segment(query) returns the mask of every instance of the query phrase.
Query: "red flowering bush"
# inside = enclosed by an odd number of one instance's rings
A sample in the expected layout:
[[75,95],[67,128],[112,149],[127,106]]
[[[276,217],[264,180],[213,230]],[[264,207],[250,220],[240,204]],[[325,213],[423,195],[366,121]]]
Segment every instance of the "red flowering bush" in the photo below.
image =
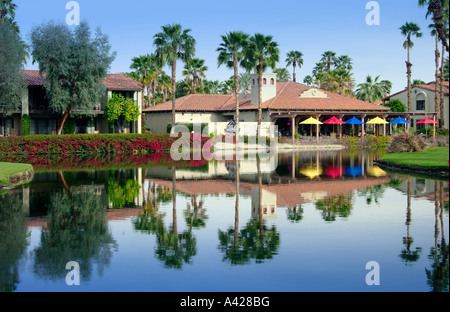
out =
[[[0,138],[0,154],[12,155],[10,154],[29,155],[115,155],[146,154],[170,150],[171,146],[178,138],[173,138],[168,134],[101,134],[97,135],[73,135],[55,136],[43,135]],[[190,136],[190,148],[198,148],[200,143],[202,145],[207,141],[206,137],[196,141]]]

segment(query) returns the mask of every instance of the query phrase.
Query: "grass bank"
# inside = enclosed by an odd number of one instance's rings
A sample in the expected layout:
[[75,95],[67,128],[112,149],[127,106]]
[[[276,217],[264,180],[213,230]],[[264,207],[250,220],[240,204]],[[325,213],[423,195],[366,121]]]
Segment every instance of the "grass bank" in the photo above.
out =
[[427,149],[423,152],[413,153],[395,153],[387,154],[381,159],[375,162],[381,167],[390,171],[407,173],[408,174],[417,175],[423,177],[429,177],[435,179],[449,179],[449,168],[448,164],[449,158],[449,147],[440,147],[438,148],[431,148]]
[[0,186],[3,185],[10,185],[11,183],[10,178],[21,174],[21,173],[25,173],[33,168],[31,164],[26,164],[8,163],[0,162]]
[[415,166],[424,167],[448,167],[449,153],[449,147],[441,147],[437,148],[431,148],[427,149],[423,152],[419,153],[395,153],[387,154],[381,159],[384,161],[390,162],[398,164]]

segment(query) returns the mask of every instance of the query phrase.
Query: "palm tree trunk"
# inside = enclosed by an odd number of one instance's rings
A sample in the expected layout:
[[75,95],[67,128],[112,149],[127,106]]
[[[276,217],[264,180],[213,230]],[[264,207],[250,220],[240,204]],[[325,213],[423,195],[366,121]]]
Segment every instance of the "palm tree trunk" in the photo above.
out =
[[172,130],[175,126],[176,110],[175,111],[176,93],[176,61],[175,59],[172,63]]
[[262,79],[263,71],[263,59],[261,58],[260,57],[258,71],[259,95],[258,120],[257,137],[259,141],[261,124],[262,122],[262,83],[263,77]]
[[238,59],[236,55],[234,55],[234,72],[235,92],[235,96],[236,110],[236,114],[235,118],[236,122],[235,130],[236,144],[237,145],[239,141],[239,133],[240,135],[239,126],[240,113],[239,108],[239,102],[238,87],[239,89],[238,82]]
[[293,65],[293,81],[295,84],[296,80],[296,74],[295,70],[296,66],[296,62],[294,60]]
[[[411,82],[411,69],[412,65],[410,62],[410,49],[408,46],[407,53],[407,63],[406,61],[407,69],[407,80],[408,86],[407,84],[408,92],[408,112],[411,112],[412,110],[412,101],[411,97],[412,93]],[[409,121],[411,121],[411,115],[409,118]]]
[[177,219],[176,200],[176,171],[175,167],[172,167],[172,185],[173,203],[173,231],[175,235],[178,235],[177,230]]
[[240,174],[239,161],[240,160],[236,159],[236,196],[235,215],[235,225],[234,240],[235,246],[236,246],[238,242],[239,224],[239,208],[240,192],[239,187],[240,189]]
[[147,107],[150,107],[151,105],[151,93],[150,91],[151,87],[150,82],[147,86]]
[[439,40],[437,32],[436,31],[436,35],[435,42],[436,40],[435,59],[435,107],[435,112],[437,113],[438,121],[440,121],[439,114],[440,109],[439,104],[439,93],[438,88],[440,83],[439,80],[439,62],[440,58],[439,45]]

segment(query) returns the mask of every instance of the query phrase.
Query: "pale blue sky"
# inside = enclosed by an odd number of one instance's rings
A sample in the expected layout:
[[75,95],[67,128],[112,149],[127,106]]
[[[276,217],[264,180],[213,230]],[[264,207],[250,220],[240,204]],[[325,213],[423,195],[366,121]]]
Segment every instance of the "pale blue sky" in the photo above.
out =
[[[109,35],[113,50],[117,52],[117,57],[109,71],[113,73],[129,71],[132,57],[154,52],[153,35],[160,31],[162,25],[177,23],[192,30],[192,34],[197,41],[196,56],[205,60],[208,67],[207,78],[211,80],[226,80],[232,75],[232,71],[222,68],[217,69],[217,48],[220,43],[220,35],[233,30],[241,30],[251,34],[258,32],[273,36],[279,44],[281,54],[279,67],[285,67],[286,52],[294,49],[304,52],[304,66],[297,70],[298,81],[302,82],[305,76],[311,74],[313,68],[323,52],[329,50],[335,51],[339,55],[349,55],[354,61],[354,77],[357,84],[363,82],[368,74],[393,81],[393,93],[406,87],[406,52],[402,46],[404,40],[398,28],[407,21],[416,23],[422,28],[423,38],[414,39],[415,45],[411,55],[413,66],[412,79],[421,79],[427,82],[434,80],[434,41],[427,26],[432,22],[425,19],[425,8],[419,8],[416,0],[379,0],[380,10],[380,26],[370,26],[366,25],[366,16],[369,12],[366,8],[367,0],[330,0],[314,1],[298,0],[256,1],[228,0],[224,1],[204,0],[178,1],[98,0],[79,0],[81,19],[87,21],[91,27],[100,26],[103,32]],[[23,38],[28,42],[28,36],[33,27],[49,20],[65,22],[67,12],[65,0],[48,0],[42,1],[16,0],[18,7],[16,16]],[[28,62],[27,69],[35,69],[38,67]],[[182,78],[179,72],[177,79]]]

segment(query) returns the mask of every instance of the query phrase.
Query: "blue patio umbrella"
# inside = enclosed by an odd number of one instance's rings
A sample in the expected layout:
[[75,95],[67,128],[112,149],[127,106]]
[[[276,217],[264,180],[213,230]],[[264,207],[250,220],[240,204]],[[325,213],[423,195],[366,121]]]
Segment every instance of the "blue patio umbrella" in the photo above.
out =
[[353,177],[362,176],[363,174],[363,168],[360,166],[347,166],[345,170],[346,175]]
[[357,125],[364,125],[365,123],[358,119],[354,117],[354,118],[351,119],[347,121],[346,120],[346,124]]
[[390,124],[410,124],[412,123],[407,120],[403,118],[399,117],[398,118],[390,122]]

